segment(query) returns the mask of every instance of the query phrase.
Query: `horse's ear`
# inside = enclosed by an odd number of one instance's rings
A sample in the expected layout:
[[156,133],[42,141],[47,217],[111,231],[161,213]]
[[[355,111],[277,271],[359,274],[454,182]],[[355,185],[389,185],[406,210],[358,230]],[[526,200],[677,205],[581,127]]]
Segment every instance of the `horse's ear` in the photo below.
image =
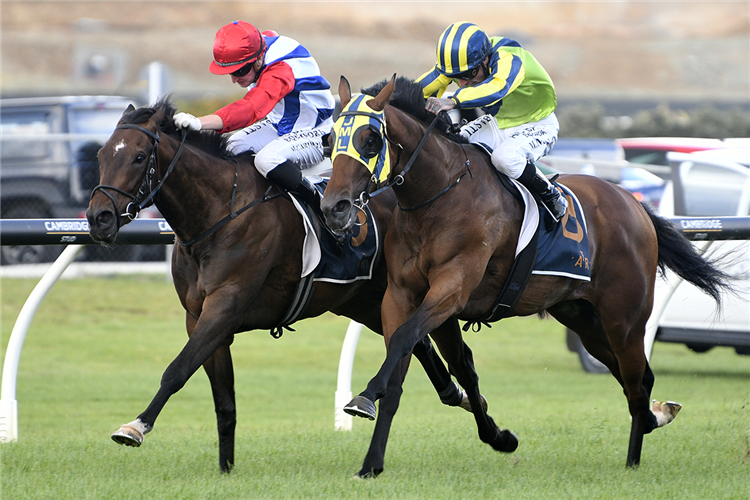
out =
[[339,88],[338,91],[342,109],[348,104],[351,98],[351,90],[350,85],[347,79],[342,75],[340,78]]
[[368,101],[368,105],[375,111],[382,111],[385,107],[389,100],[393,92],[395,84],[396,74],[394,73],[390,82],[383,87],[383,88],[373,100]]
[[132,112],[136,109],[132,103],[128,105],[128,106],[124,111],[119,121],[118,120],[118,125],[120,124],[127,114],[131,113]]

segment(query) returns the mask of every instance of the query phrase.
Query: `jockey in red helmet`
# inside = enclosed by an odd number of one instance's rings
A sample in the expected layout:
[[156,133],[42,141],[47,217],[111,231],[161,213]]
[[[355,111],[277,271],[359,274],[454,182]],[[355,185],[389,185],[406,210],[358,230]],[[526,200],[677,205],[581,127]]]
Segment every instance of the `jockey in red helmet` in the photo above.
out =
[[311,166],[323,160],[323,137],[331,132],[333,124],[332,118],[335,102],[328,82],[321,75],[318,65],[307,49],[294,40],[271,31],[260,32],[255,26],[243,21],[235,21],[221,28],[216,34],[213,49],[214,58],[208,69],[216,75],[231,75],[231,80],[247,90],[244,97],[206,116],[196,117],[187,113],[177,113],[174,117],[176,126],[193,130],[215,130],[221,133],[233,132],[227,147],[234,153],[249,151],[255,152],[255,166],[261,174],[281,187],[297,194],[319,211],[319,196],[317,191],[301,174],[300,170]]
[[[550,77],[538,61],[516,41],[501,37],[489,37],[476,24],[461,22],[450,25],[439,38],[437,49],[437,62],[434,68],[417,79],[423,86],[427,110],[434,113],[452,109],[481,109],[485,114],[463,126],[460,134],[472,142],[485,144],[492,152],[492,163],[497,169],[520,182],[540,197],[554,219],[558,221],[567,211],[567,200],[549,181],[535,165],[535,161],[549,152],[557,139],[559,124],[554,113],[557,104],[555,89]],[[449,98],[441,97],[452,82],[460,88]]]

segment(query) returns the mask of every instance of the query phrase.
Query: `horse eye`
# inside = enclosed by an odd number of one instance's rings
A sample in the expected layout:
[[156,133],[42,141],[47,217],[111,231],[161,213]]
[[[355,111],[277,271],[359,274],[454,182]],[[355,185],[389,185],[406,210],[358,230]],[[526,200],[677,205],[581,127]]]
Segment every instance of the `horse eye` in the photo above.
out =
[[365,139],[362,149],[363,151],[363,156],[368,159],[373,158],[379,154],[382,144],[380,138],[374,135],[368,135]]
[[139,164],[143,162],[146,158],[145,154],[141,153],[139,153],[136,157],[134,161],[134,162]]

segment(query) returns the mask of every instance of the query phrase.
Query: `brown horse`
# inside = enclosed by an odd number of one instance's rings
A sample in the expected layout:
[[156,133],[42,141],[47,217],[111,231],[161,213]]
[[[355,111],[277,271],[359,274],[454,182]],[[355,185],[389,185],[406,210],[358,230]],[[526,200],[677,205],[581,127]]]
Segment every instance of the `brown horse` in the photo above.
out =
[[[281,193],[254,169],[252,154],[234,156],[226,152],[226,138],[213,132],[179,132],[173,123],[174,108],[167,100],[150,107],[126,110],[112,136],[98,153],[101,184],[93,190],[87,213],[92,238],[103,243],[114,243],[119,229],[152,200],[173,229],[177,239],[172,257],[172,274],[177,293],[185,311],[189,341],[164,372],[158,392],[146,410],[111,436],[118,443],[139,447],[170,396],[179,390],[202,364],[210,380],[217,418],[220,469],[228,472],[233,466],[236,416],[233,368],[230,347],[236,333],[258,329],[275,329],[288,326],[287,314],[301,280],[304,230],[302,219],[286,193]],[[386,286],[385,259],[377,255],[372,278],[348,283],[315,282],[309,304],[295,319],[314,317],[328,311],[354,319],[382,335],[380,305]],[[414,350],[445,405],[469,407],[464,393],[456,386],[429,340],[416,346]],[[408,368],[408,356],[402,364],[392,390],[384,400],[372,440],[372,468],[380,467],[390,427],[401,393],[400,379]],[[395,206],[395,196],[386,193],[381,202],[370,206],[380,228],[379,237],[385,234]]]
[[[367,388],[346,407],[350,414],[372,418],[376,412],[373,402],[383,396],[386,382],[401,358],[432,329],[452,318],[475,321],[490,310],[509,276],[521,225],[522,204],[503,187],[486,156],[473,146],[459,143],[440,132],[430,132],[433,115],[427,115],[420,85],[395,77],[363,92],[370,97],[352,96],[348,82],[342,77],[339,90],[343,110],[335,125],[333,169],[322,206],[329,228],[342,230],[349,226],[353,215],[368,199],[367,192],[384,178],[383,170],[374,172],[366,168],[387,144],[392,168],[388,180],[399,201],[385,243],[389,277],[381,312],[388,355],[377,375],[368,383]],[[672,421],[680,405],[649,401],[655,378],[645,356],[643,340],[646,323],[651,312],[657,268],[666,266],[719,301],[722,287],[731,288],[725,275],[697,254],[691,244],[665,220],[654,215],[623,189],[592,176],[561,176],[559,182],[570,188],[581,202],[589,234],[591,281],[533,273],[519,300],[505,317],[547,312],[579,335],[586,349],[604,364],[623,387],[632,421],[626,465],[639,465],[644,435]],[[511,431],[500,431],[479,402],[478,380],[469,361],[456,365],[448,360],[454,375],[467,392],[478,426],[480,439],[499,451],[512,452],[519,442]],[[344,119],[354,116],[368,117],[372,125],[346,128]],[[361,161],[353,154],[339,154],[351,145],[364,157]],[[453,324],[454,335],[460,335],[459,327]]]

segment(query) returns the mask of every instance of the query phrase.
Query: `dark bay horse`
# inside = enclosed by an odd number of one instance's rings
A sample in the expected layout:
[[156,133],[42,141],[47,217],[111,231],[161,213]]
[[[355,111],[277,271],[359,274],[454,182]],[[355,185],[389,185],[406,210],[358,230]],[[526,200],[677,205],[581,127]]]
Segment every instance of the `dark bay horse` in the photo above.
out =
[[[174,108],[167,99],[151,107],[135,109],[131,106],[124,113],[114,133],[98,153],[101,184],[94,189],[87,212],[91,237],[105,244],[115,242],[119,229],[137,213],[139,205],[152,199],[178,237],[171,262],[174,285],[186,313],[188,342],[164,372],[159,390],[146,410],[111,436],[118,443],[139,447],[171,395],[179,390],[202,364],[210,380],[217,418],[220,470],[229,471],[233,465],[236,416],[233,367],[230,348],[236,333],[259,329],[278,329],[292,301],[301,278],[304,230],[302,219],[286,193],[281,193],[256,171],[251,154],[235,156],[226,152],[226,138],[212,132],[180,132],[173,123]],[[385,260],[378,255],[372,278],[347,284],[315,282],[310,303],[297,319],[317,316],[329,310],[357,321],[382,334],[380,307],[386,284]],[[470,409],[464,394],[453,381],[428,339],[413,350],[445,404]],[[386,396],[386,409],[378,419],[372,442],[372,467],[376,469],[382,460],[393,414],[398,405],[401,391],[400,380]],[[395,197],[389,193],[379,202],[370,205],[380,227],[379,238],[384,236],[395,206]],[[399,378],[407,372],[408,356],[401,367]]]
[[[427,125],[436,117],[427,113],[421,87],[408,79],[391,79],[353,96],[345,77],[338,88],[343,110],[335,125],[333,172],[322,205],[329,227],[341,230],[351,225],[352,215],[369,199],[368,195],[387,175],[366,168],[388,143],[391,171],[387,176],[399,201],[385,243],[389,282],[382,306],[383,326],[388,354],[379,372],[347,407],[349,414],[374,417],[374,402],[383,396],[386,383],[401,358],[430,331],[450,319],[477,320],[490,310],[509,275],[521,226],[522,204],[503,187],[487,157],[474,146],[459,143]],[[668,267],[719,302],[721,288],[732,288],[727,276],[701,257],[668,220],[657,217],[625,190],[592,176],[566,175],[559,178],[581,201],[589,236],[591,281],[558,276],[533,274],[519,300],[505,316],[524,316],[546,312],[577,333],[588,351],[607,366],[624,390],[632,420],[626,465],[639,465],[644,435],[672,421],[680,407],[677,403],[649,401],[655,378],[644,354],[644,329],[651,312],[657,268]],[[478,402],[478,379],[469,358],[458,365],[448,360],[454,375],[467,392],[478,427],[480,439],[499,451],[512,452],[519,445],[516,436],[508,430],[501,431]],[[346,127],[353,116],[367,117],[371,125]],[[365,158],[360,161],[355,154],[335,154],[351,146]],[[452,324],[454,335],[461,335],[456,322]],[[576,214],[568,212],[562,223]]]

